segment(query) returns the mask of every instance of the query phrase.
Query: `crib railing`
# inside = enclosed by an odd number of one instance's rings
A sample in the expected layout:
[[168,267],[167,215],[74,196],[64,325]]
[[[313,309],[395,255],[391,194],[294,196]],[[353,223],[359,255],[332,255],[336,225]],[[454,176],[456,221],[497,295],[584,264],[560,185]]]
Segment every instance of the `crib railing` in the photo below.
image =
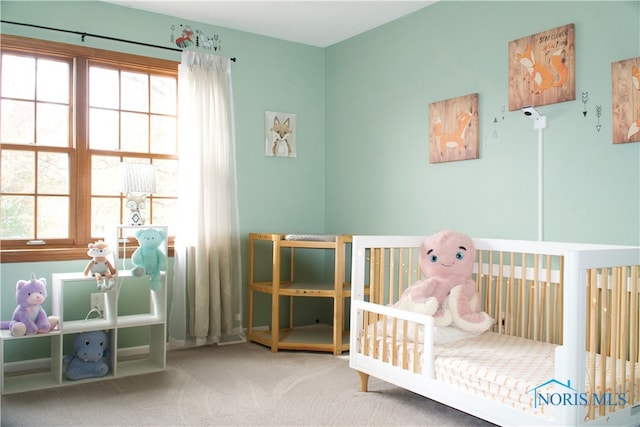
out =
[[482,296],[482,309],[497,320],[492,330],[496,332],[528,339],[562,345],[562,311],[563,295],[562,282],[564,259],[559,255],[478,250],[476,267],[474,273],[479,292]]
[[[506,252],[485,250],[478,250],[473,274],[481,299],[481,309],[497,320],[492,331],[534,340],[562,344],[562,289],[563,257],[556,255]],[[423,277],[418,259],[418,248],[373,248],[369,250],[368,274],[372,303],[386,305],[395,303],[404,290]]]
[[640,338],[639,314],[640,308],[640,265],[589,269],[587,275],[587,334],[586,339],[588,356],[587,367],[587,383],[596,393],[589,396],[589,410],[586,419],[593,419],[615,411],[619,406],[598,397],[611,393],[613,400],[622,395],[627,404],[632,406],[640,403]]

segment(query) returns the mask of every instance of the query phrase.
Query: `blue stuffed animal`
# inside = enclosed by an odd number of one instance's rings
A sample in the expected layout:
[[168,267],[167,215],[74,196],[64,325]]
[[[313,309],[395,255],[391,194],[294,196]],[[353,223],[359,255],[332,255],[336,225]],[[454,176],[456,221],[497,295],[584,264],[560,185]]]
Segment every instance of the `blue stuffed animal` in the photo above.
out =
[[139,243],[139,247],[133,252],[131,260],[134,267],[132,270],[132,275],[138,277],[145,275],[150,276],[150,288],[155,291],[161,289],[162,285],[160,281],[160,273],[167,270],[167,257],[159,248],[166,237],[164,231],[151,228],[147,228],[136,231],[135,236]]
[[64,361],[66,368],[66,377],[71,380],[77,380],[86,378],[101,377],[106,375],[109,371],[109,366],[106,359],[109,357],[108,340],[108,334],[104,331],[103,330],[80,333],[74,337],[73,344],[74,353],[69,355],[65,356]]

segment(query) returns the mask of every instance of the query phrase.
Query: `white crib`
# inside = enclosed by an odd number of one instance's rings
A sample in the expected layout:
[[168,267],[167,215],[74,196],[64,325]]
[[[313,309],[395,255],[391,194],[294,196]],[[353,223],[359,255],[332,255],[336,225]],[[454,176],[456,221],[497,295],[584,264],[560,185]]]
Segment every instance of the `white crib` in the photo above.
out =
[[417,250],[425,236],[353,236],[350,366],[360,373],[362,391],[367,391],[370,375],[499,425],[547,425],[564,426],[595,425],[640,426],[640,297],[640,247],[484,239],[476,239],[476,264],[473,274],[481,296],[483,309],[497,320],[492,330],[471,337],[451,328],[435,328],[431,317],[390,307],[403,290],[421,277]]

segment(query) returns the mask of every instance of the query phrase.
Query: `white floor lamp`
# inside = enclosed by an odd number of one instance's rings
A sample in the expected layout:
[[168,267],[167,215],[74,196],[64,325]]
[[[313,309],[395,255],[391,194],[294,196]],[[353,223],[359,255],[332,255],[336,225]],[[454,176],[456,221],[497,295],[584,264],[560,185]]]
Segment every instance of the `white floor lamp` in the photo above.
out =
[[538,129],[538,240],[540,241],[544,240],[543,235],[544,198],[543,175],[544,177],[543,156],[544,148],[543,133],[543,129],[545,129],[547,125],[547,118],[539,113],[533,106],[526,106],[521,109],[526,116],[533,118],[534,122],[534,129]]

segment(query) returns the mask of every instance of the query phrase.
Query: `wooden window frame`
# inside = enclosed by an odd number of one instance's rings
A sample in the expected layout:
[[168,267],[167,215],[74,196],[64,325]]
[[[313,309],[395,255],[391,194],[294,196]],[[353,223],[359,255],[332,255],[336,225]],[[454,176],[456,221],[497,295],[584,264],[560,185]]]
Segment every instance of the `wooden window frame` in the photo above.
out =
[[[28,246],[25,241],[17,241],[17,245],[4,245],[0,250],[0,263],[77,260],[86,258],[87,243],[92,241],[91,232],[91,216],[85,212],[91,212],[91,196],[90,168],[78,168],[80,164],[89,165],[88,118],[89,107],[88,102],[88,72],[90,63],[95,62],[112,65],[119,68],[172,76],[177,76],[179,62],[155,58],[43,40],[3,34],[1,50],[5,52],[42,55],[61,58],[74,58],[76,68],[80,72],[72,71],[75,75],[74,98],[71,102],[72,106],[74,141],[70,158],[70,195],[72,211],[85,213],[70,219],[70,232],[72,239],[70,244],[53,244],[41,247]],[[168,256],[173,256],[173,246],[170,240]],[[25,247],[20,247],[23,242]]]

